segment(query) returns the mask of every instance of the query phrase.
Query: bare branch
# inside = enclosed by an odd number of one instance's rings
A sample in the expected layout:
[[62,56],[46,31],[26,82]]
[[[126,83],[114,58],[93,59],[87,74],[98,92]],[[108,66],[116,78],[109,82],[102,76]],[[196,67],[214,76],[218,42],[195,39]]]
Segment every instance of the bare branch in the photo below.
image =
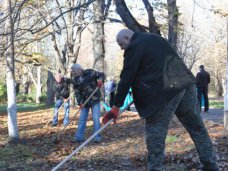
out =
[[133,16],[129,10],[124,0],[115,0],[117,13],[118,13],[125,24],[128,28],[134,31],[145,32],[146,32],[146,29],[139,24]]
[[97,0],[87,0],[89,1],[85,3],[75,7],[70,8],[70,9],[65,11],[60,14],[47,24],[45,24],[47,25],[43,27],[38,29],[39,30],[33,31],[30,32],[33,34],[38,33],[39,32],[46,28],[54,22],[59,18],[63,16],[65,14],[74,10],[80,9],[82,7],[86,7],[95,1]]
[[142,0],[147,11],[148,15],[149,28],[149,32],[153,33],[157,33],[157,34],[161,35],[160,31],[158,27],[158,23],[157,25],[153,12],[154,11],[152,6],[150,4],[148,0]]

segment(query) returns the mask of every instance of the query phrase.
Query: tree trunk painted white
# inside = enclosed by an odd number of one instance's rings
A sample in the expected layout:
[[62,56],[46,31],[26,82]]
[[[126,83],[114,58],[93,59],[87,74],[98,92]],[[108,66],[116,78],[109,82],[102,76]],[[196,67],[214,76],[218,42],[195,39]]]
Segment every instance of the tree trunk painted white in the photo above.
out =
[[41,89],[42,91],[41,75],[41,66],[38,66],[37,69],[37,77],[36,92],[36,103],[39,104],[40,102],[41,92],[42,94]]
[[8,16],[6,20],[5,29],[5,30],[8,35],[6,35],[6,41],[8,48],[5,54],[6,56],[6,73],[7,93],[7,99],[8,107],[7,105],[8,119],[8,129],[9,139],[11,140],[15,140],[19,139],[19,135],[17,121],[17,115],[16,96],[16,92],[15,85],[16,85],[14,73],[14,26],[12,16],[11,0],[7,0],[5,4],[6,5],[7,15],[5,16]]
[[7,99],[8,105],[7,109],[8,115],[8,130],[9,138],[14,139],[19,139],[18,127],[17,122],[17,113],[16,98],[15,81],[14,79],[10,79],[10,74],[7,74]]
[[224,98],[224,129],[228,131],[228,17],[227,20],[227,55],[226,70],[226,86],[225,84],[226,90]]
[[41,77],[41,66],[38,66],[37,69],[37,77],[36,81],[31,70],[29,71],[29,75],[32,81],[35,86],[36,90],[36,103],[39,104],[40,102],[41,92],[42,88]]

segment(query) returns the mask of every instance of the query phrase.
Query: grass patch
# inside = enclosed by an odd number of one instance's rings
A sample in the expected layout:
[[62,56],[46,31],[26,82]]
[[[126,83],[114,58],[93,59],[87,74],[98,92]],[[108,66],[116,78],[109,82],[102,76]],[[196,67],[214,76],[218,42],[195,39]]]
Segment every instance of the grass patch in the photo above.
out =
[[[46,104],[42,104],[28,103],[20,103],[18,104],[17,105],[17,110],[18,112],[31,111],[42,109],[46,109],[51,107],[53,106],[47,106]],[[3,112],[7,112],[7,104],[0,104],[0,113]]]
[[209,101],[209,107],[212,108],[219,108],[223,109],[224,107],[224,102],[222,101]]
[[169,143],[173,143],[177,141],[177,137],[175,136],[167,136],[166,138],[166,142]]

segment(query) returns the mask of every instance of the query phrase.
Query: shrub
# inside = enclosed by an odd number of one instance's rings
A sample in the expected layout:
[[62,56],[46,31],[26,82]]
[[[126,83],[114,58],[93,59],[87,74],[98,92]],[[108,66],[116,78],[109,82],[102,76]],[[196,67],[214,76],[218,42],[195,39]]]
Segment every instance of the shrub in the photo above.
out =
[[17,97],[17,103],[26,102],[27,102],[28,98],[28,96],[24,94],[18,94]]
[[40,102],[42,103],[46,103],[48,98],[47,99],[47,95],[46,94],[42,94],[40,98]]

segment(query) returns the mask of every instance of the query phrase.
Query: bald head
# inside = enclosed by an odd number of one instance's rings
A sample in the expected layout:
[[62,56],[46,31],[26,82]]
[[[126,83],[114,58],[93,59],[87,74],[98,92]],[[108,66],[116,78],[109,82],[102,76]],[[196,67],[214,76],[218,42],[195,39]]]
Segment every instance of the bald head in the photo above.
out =
[[123,29],[119,31],[116,37],[116,40],[120,47],[125,50],[129,44],[130,42],[131,37],[133,36],[134,32],[128,29]]

